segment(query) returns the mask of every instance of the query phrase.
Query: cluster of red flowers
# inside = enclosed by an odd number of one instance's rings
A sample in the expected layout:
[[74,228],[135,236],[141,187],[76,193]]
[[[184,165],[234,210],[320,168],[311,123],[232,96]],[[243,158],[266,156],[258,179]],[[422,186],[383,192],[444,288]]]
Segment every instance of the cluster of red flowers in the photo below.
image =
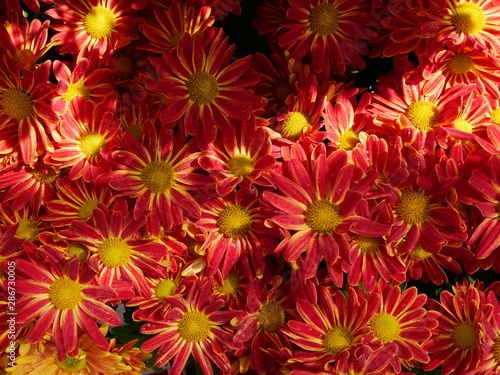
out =
[[[493,0],[285,0],[251,1],[252,25],[265,42],[266,50],[242,56],[223,23],[246,12],[238,0],[28,0],[0,2],[0,282],[0,350],[0,373],[20,375],[138,374],[154,366],[174,375],[193,365],[204,374],[353,375],[435,374],[500,375],[500,282],[481,279],[480,274],[500,274],[500,2]],[[358,78],[377,60],[391,63],[391,70],[364,87]],[[120,340],[124,309],[130,328],[141,326],[134,340]]]

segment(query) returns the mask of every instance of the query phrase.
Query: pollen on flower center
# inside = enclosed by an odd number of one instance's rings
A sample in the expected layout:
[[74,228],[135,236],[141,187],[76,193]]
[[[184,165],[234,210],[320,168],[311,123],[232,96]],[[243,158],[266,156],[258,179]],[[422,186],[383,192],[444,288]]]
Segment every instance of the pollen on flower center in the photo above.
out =
[[162,161],[153,161],[145,166],[140,175],[144,186],[154,194],[163,194],[168,192],[174,183],[174,171],[170,163]]
[[382,244],[382,240],[378,237],[370,237],[358,235],[355,238],[355,242],[361,252],[368,254],[376,253],[379,249]]
[[490,112],[490,116],[494,123],[498,125],[500,125],[500,108],[496,108]]
[[87,201],[82,204],[78,210],[78,216],[82,221],[86,221],[93,213],[93,211],[97,206],[99,202],[100,201],[94,200],[96,199],[92,199],[88,201]]
[[453,126],[457,129],[463,131],[463,132],[472,133],[473,131],[472,124],[471,126],[470,122],[462,118],[459,118],[454,121]]
[[471,349],[475,348],[477,344],[476,342],[477,338],[477,335],[475,327],[471,322],[463,322],[456,325],[453,330],[453,339],[455,343],[459,348],[464,350]]
[[306,223],[310,228],[313,231],[320,234],[332,233],[342,221],[337,207],[328,201],[322,200],[318,200],[308,206],[304,214]]
[[120,238],[111,237],[105,239],[99,244],[97,252],[100,260],[105,266],[113,268],[117,268],[126,265],[129,261],[132,254],[132,248],[124,239]]
[[30,241],[34,239],[38,234],[38,229],[36,223],[31,220],[25,219],[20,219],[19,224],[15,234],[15,237],[22,239],[26,241]]
[[158,299],[162,300],[166,297],[170,297],[175,295],[175,292],[177,288],[177,284],[174,280],[168,279],[162,279],[157,285],[154,290],[155,295]]
[[350,346],[353,342],[353,338],[350,331],[346,327],[338,326],[327,331],[325,335],[325,339],[323,341],[323,345],[327,351],[332,354],[336,354],[345,348]]
[[307,118],[304,114],[300,112],[294,111],[289,114],[287,118],[283,120],[280,126],[281,130],[280,132],[283,137],[291,140],[295,140],[299,138],[302,133],[304,129],[306,129],[310,126],[309,122]]
[[240,177],[246,177],[252,173],[254,169],[254,161],[249,157],[245,155],[235,155],[230,159],[228,163],[229,169],[233,175]]
[[84,28],[91,38],[97,40],[103,38],[109,38],[115,27],[116,21],[116,17],[112,11],[101,6],[95,6],[90,9],[88,13],[84,17]]
[[384,312],[373,315],[368,324],[374,335],[378,339],[383,343],[388,343],[393,341],[398,338],[401,331],[400,324],[394,316]]
[[44,174],[39,171],[35,169],[34,169],[29,173],[31,173],[34,179],[39,182],[45,184],[49,184],[54,182],[60,176],[55,171],[51,169],[47,170],[47,174]]
[[206,105],[212,103],[215,98],[217,97],[219,89],[218,83],[215,77],[209,73],[203,72],[193,72],[190,77],[186,83],[186,87],[189,94],[189,97],[191,100],[199,105]]
[[9,117],[13,119],[18,121],[22,120],[31,116],[33,112],[33,99],[30,94],[19,88],[15,87],[5,90],[0,100],[0,104],[3,109],[4,113]]
[[241,238],[246,237],[251,228],[252,224],[252,217],[249,211],[245,208],[239,205],[235,204],[236,205],[230,205],[224,208],[219,214],[217,220],[217,225],[221,233],[228,237],[237,239]]
[[416,248],[411,252],[411,258],[416,259],[424,259],[429,257],[432,256],[432,253],[426,252],[428,251],[424,250],[420,244],[417,244]]
[[430,219],[430,210],[429,197],[425,195],[423,191],[416,191],[409,189],[403,189],[395,210],[396,215],[404,222],[410,225],[418,225]]
[[464,74],[470,71],[474,66],[473,60],[468,54],[464,53],[458,53],[450,59],[447,63],[447,68],[451,73],[456,74]]
[[178,329],[180,337],[186,341],[194,343],[198,343],[203,341],[209,336],[211,329],[212,325],[207,315],[199,310],[192,310],[184,313],[180,320],[178,324]]
[[317,34],[326,36],[327,35],[332,35],[336,33],[339,27],[341,15],[337,8],[334,4],[325,1],[312,7],[309,18],[309,28],[311,32]]
[[80,261],[84,261],[87,258],[88,250],[84,245],[78,242],[70,242],[67,251],[68,254],[71,258],[74,254]]
[[258,319],[260,327],[265,331],[269,333],[277,332],[280,328],[284,326],[285,322],[285,313],[284,309],[280,303],[276,301],[272,301],[261,305],[261,307],[258,311]]
[[222,285],[218,286],[217,285],[217,289],[221,294],[228,295],[234,295],[238,293],[240,288],[240,279],[236,272],[230,272],[227,278],[223,280],[223,281]]
[[105,139],[104,135],[96,133],[89,133],[82,136],[79,141],[79,147],[82,153],[88,158],[92,158],[98,156],[100,153],[101,148],[105,146]]
[[433,103],[424,101],[418,101],[411,104],[406,111],[406,115],[417,129],[421,131],[427,131],[432,130],[438,121],[439,113],[438,109]]
[[87,100],[90,98],[90,92],[89,88],[84,85],[84,81],[80,79],[80,81],[70,84],[66,92],[62,96],[62,98],[66,101],[70,101],[74,98],[78,96],[79,96]]
[[485,23],[485,18],[484,14],[479,5],[475,3],[469,2],[465,2],[460,4],[453,10],[451,18],[451,22],[455,29],[458,33],[471,34],[476,34],[483,30]]
[[500,364],[500,336],[497,336],[492,346],[492,356],[496,364]]
[[84,351],[80,349],[79,350],[79,354],[75,357],[71,357],[66,354],[66,359],[62,362],[57,361],[58,366],[62,369],[68,371],[79,371],[83,369],[86,365],[86,355]]
[[78,281],[73,280],[66,276],[63,276],[54,280],[48,289],[48,295],[51,302],[54,307],[59,310],[71,310],[77,307],[83,299],[82,286]]
[[352,150],[356,145],[359,141],[359,138],[357,134],[353,131],[349,129],[349,130],[346,131],[340,134],[338,142],[338,147],[341,149],[348,150]]

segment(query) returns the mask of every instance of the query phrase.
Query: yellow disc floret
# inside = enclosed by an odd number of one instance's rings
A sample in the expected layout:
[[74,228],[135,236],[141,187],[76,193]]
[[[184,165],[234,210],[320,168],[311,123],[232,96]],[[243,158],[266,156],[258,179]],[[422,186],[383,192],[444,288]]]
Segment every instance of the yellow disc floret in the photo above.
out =
[[228,162],[228,167],[232,174],[238,177],[246,177],[252,173],[254,169],[254,160],[246,155],[234,155]]
[[335,4],[324,1],[312,7],[309,17],[309,29],[312,33],[325,36],[334,34],[338,31],[339,25],[341,18],[341,14],[337,8]]
[[77,280],[73,280],[66,276],[63,276],[54,280],[48,289],[48,295],[52,305],[59,310],[71,310],[77,307],[84,298],[82,291],[83,287]]
[[439,111],[438,109],[433,103],[425,101],[418,101],[411,104],[406,111],[406,115],[411,122],[418,130],[423,131],[428,131],[433,129],[436,125],[438,123]]
[[180,320],[178,324],[178,331],[181,338],[188,342],[194,343],[198,343],[203,341],[209,336],[212,326],[212,324],[206,314],[198,310],[192,310],[184,313]]
[[132,248],[124,239],[120,238],[111,237],[105,239],[99,244],[97,252],[100,260],[102,264],[108,267],[115,268],[122,267],[128,263],[132,254]]
[[337,207],[331,203],[324,200],[318,200],[309,205],[304,214],[306,223],[311,230],[319,234],[333,233],[336,228],[342,221]]
[[384,312],[380,313],[376,313],[370,320],[368,324],[375,337],[383,343],[388,343],[393,341],[397,339],[401,331],[401,327],[398,321],[394,316]]
[[6,115],[12,119],[19,121],[27,118],[31,116],[33,112],[33,100],[30,94],[20,88],[14,87],[8,89],[3,92],[0,98],[0,105]]
[[353,342],[353,338],[350,331],[345,327],[339,326],[330,329],[326,332],[325,337],[323,341],[323,346],[325,347],[326,351],[332,354],[336,354],[345,348],[350,346]]
[[84,28],[88,35],[93,39],[97,40],[103,38],[109,38],[115,28],[116,23],[116,19],[115,15],[112,11],[101,6],[95,6],[90,9],[88,13],[84,17]]
[[399,200],[395,208],[396,215],[404,222],[410,225],[418,225],[429,219],[431,210],[429,197],[421,190],[415,191],[411,189],[403,189],[399,198]]
[[57,365],[63,370],[70,372],[77,372],[81,370],[85,367],[87,363],[86,356],[85,352],[79,348],[79,352],[77,356],[73,357],[71,357],[66,354],[66,359],[62,362],[57,361]]
[[62,95],[62,98],[66,101],[70,101],[74,98],[78,96],[79,96],[87,100],[90,98],[90,92],[89,88],[84,85],[84,80],[82,79],[78,81],[78,82],[70,84],[65,94]]
[[83,135],[79,140],[79,147],[83,155],[84,155],[88,158],[92,158],[96,157],[100,154],[100,150],[104,147],[106,143],[104,135],[97,133],[88,133]]
[[284,119],[280,125],[280,132],[283,137],[292,140],[297,140],[303,132],[305,130],[309,128],[310,126],[309,122],[307,118],[303,113],[296,111],[290,113],[286,119]]
[[15,234],[15,237],[22,239],[26,241],[30,241],[34,239],[38,234],[38,228],[35,222],[31,220],[25,219],[20,219],[19,224]]
[[472,349],[477,346],[477,338],[478,338],[476,329],[474,325],[470,322],[463,322],[456,325],[453,330],[453,339],[457,347],[463,350]]
[[177,284],[174,280],[170,279],[163,279],[159,281],[154,290],[156,298],[161,299],[159,300],[164,300],[165,297],[169,297],[174,296],[178,285]]
[[167,162],[161,161],[152,161],[145,166],[140,175],[143,182],[145,188],[146,188],[155,194],[165,194],[170,190],[174,183],[174,170],[171,164]]
[[468,54],[464,53],[459,53],[449,59],[446,66],[449,71],[454,74],[464,74],[470,71],[474,66],[473,60]]
[[285,322],[285,311],[283,307],[280,302],[274,301],[269,302],[261,305],[261,307],[258,311],[258,321],[261,329],[267,332],[272,333],[277,332],[280,328],[284,326]]
[[189,95],[190,100],[191,100],[199,105],[204,105],[211,104],[217,96],[219,91],[219,86],[216,78],[212,75],[208,73],[201,71],[203,72],[196,72],[192,73],[190,77],[186,83],[186,87]]
[[230,238],[234,238],[236,239],[246,237],[251,228],[252,222],[252,217],[249,211],[245,208],[239,205],[235,204],[236,205],[229,205],[222,210],[220,212],[217,219],[217,225],[221,233]]
[[455,29],[457,33],[472,34],[476,34],[480,32],[484,29],[485,23],[485,18],[484,14],[479,5],[475,3],[471,2],[464,2],[460,4],[453,10],[451,18],[451,22]]

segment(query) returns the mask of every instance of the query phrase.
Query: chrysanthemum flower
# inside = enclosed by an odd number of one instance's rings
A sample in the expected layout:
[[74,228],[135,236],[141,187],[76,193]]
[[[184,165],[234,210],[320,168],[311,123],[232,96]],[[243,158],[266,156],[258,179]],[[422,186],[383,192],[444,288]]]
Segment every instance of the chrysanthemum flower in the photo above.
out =
[[[31,70],[49,49],[56,44],[55,42],[47,43],[48,34],[48,30],[50,22],[47,20],[43,22],[36,18],[30,22],[24,17],[20,17],[13,22],[6,22],[0,25],[0,39],[2,42],[0,49],[0,55],[9,55],[12,60],[16,62],[18,68]],[[1,66],[4,61],[0,61]]]
[[[320,143],[313,152],[315,159],[307,162],[307,166],[297,160],[292,159],[286,163],[288,177],[274,175],[272,181],[280,193],[265,191],[262,196],[263,202],[281,212],[269,219],[280,227],[296,232],[281,242],[275,250],[277,254],[284,252],[284,258],[301,271],[302,277],[306,279],[315,275],[321,260],[325,260],[331,277],[338,286],[343,285],[343,271],[350,267],[352,257],[347,235],[350,231],[359,235],[375,237],[387,235],[391,225],[378,223],[356,214],[356,209],[363,199],[363,194],[355,189],[354,180],[361,177],[358,170],[347,161],[347,154],[345,150],[337,150],[328,154]],[[305,251],[305,259],[299,263],[299,259]]]
[[380,281],[373,294],[377,297],[379,307],[367,324],[370,330],[370,334],[366,335],[363,341],[373,346],[375,350],[388,344],[395,343],[397,347],[397,353],[391,362],[391,366],[397,373],[401,372],[401,364],[408,368],[415,362],[427,363],[429,359],[427,352],[420,344],[431,337],[431,331],[438,325],[434,316],[428,314],[424,308],[427,298],[426,294],[417,294],[417,288],[412,287],[402,291],[399,286],[392,286]]
[[443,43],[450,42],[455,45],[462,45],[467,47],[483,49],[488,49],[497,54],[500,52],[500,28],[499,24],[500,18],[500,4],[493,0],[440,0],[432,2],[432,10],[427,11],[422,10],[428,19],[420,23],[418,28],[414,30],[415,35],[431,38],[432,48],[440,48]]
[[201,206],[201,217],[193,224],[208,231],[208,235],[204,243],[198,251],[202,255],[207,254],[208,275],[214,275],[220,268],[223,279],[227,278],[231,269],[238,261],[251,266],[256,275],[262,276],[264,265],[263,257],[272,252],[278,243],[275,231],[265,226],[264,222],[269,216],[269,209],[260,204],[257,188],[251,190],[241,189],[222,198],[218,197],[204,200]]
[[82,267],[76,257],[68,261],[44,265],[34,262],[34,258],[30,261],[19,259],[16,263],[18,278],[16,282],[16,292],[21,296],[17,302],[18,311],[16,319],[21,325],[26,325],[37,319],[28,336],[28,343],[35,343],[40,342],[45,334],[50,332],[57,344],[57,358],[61,363],[65,360],[67,355],[74,357],[78,355],[78,335],[79,330],[87,333],[100,349],[107,350],[109,345],[103,334],[98,328],[96,321],[117,326],[121,323],[119,316],[114,310],[99,300],[116,297],[116,292],[108,286],[97,286],[93,284],[96,275],[88,266]]
[[53,41],[60,41],[58,48],[61,54],[81,54],[85,55],[87,51],[94,49],[98,51],[99,56],[103,57],[139,38],[139,34],[133,28],[142,23],[141,19],[134,17],[134,10],[126,0],[51,0],[55,6],[46,11],[45,13],[58,22],[50,26],[57,32],[52,38]]
[[211,13],[211,8],[206,6],[198,7],[191,6],[185,3],[180,3],[174,2],[165,9],[155,8],[154,11],[156,22],[148,22],[138,26],[144,36],[149,39],[149,42],[141,44],[139,48],[158,53],[170,53],[174,52],[183,33],[188,33],[192,35],[199,32],[202,32],[212,26],[215,20]]
[[219,195],[223,197],[235,190],[236,186],[246,189],[251,189],[252,185],[269,186],[271,185],[267,176],[275,164],[275,159],[272,154],[272,145],[265,131],[262,127],[258,127],[252,122],[245,122],[235,127],[233,131],[229,133],[224,132],[211,144],[201,154],[199,161],[200,166],[216,178],[216,190]]
[[475,370],[479,368],[479,364],[484,356],[484,346],[485,326],[492,318],[493,306],[487,303],[483,292],[472,286],[468,286],[462,295],[453,294],[445,290],[440,293],[440,302],[430,299],[427,303],[429,317],[437,320],[439,325],[432,330],[432,337],[425,341],[422,347],[430,356],[430,362],[423,367],[426,372],[441,366],[443,375],[453,374],[457,371]]
[[7,65],[0,72],[0,129],[7,134],[11,131],[10,128],[18,129],[17,134],[18,143],[21,151],[22,159],[28,165],[33,166],[37,159],[39,149],[51,151],[53,148],[51,144],[52,137],[57,137],[56,123],[59,119],[51,109],[49,102],[54,94],[55,85],[49,82],[51,62],[47,61],[39,66],[35,71],[19,70],[11,59],[5,57],[4,61]]
[[279,39],[280,46],[291,52],[291,58],[301,60],[310,52],[312,57],[312,68],[314,72],[323,74],[323,78],[328,76],[333,67],[334,73],[341,75],[345,73],[347,67],[364,68],[365,64],[361,56],[369,53],[366,42],[374,38],[375,33],[366,26],[371,19],[369,15],[367,6],[368,2],[364,0],[349,1],[345,0],[289,0],[290,6],[287,11],[286,16],[288,20],[282,27],[288,29]]
[[114,280],[124,280],[133,284],[135,293],[149,293],[150,289],[145,279],[145,275],[156,276],[162,276],[158,268],[158,261],[165,255],[167,250],[165,246],[151,239],[141,239],[137,233],[144,227],[146,220],[144,216],[139,219],[131,219],[127,213],[122,210],[108,209],[100,203],[94,211],[94,225],[81,221],[73,221],[71,230],[64,230],[60,232],[61,238],[80,243],[86,247],[90,253],[89,260],[89,266],[97,272],[97,280],[103,285],[112,286]]
[[[16,358],[16,365],[7,370],[7,374],[20,375],[36,375],[42,373],[45,375],[73,375],[116,374],[121,371],[129,371],[131,367],[122,362],[122,357],[105,349],[99,347],[88,334],[81,335],[78,339],[78,350],[76,355],[72,356],[67,354],[63,360],[59,360],[57,347],[60,345],[51,335],[47,334],[42,341],[36,344],[31,344],[22,342],[19,347],[20,356]],[[107,332],[107,325],[102,325],[99,330],[104,336]]]
[[126,370],[121,370],[121,372],[117,372],[121,369],[117,368],[114,372],[114,374],[119,375],[141,375],[145,371],[149,370],[146,366],[144,361],[151,358],[152,354],[143,352],[139,347],[136,347],[138,339],[135,339],[126,343],[125,345],[118,347],[116,345],[116,338],[111,338],[110,342],[110,346],[109,353],[115,354],[119,357],[121,361],[120,366],[129,368]]
[[288,338],[284,335],[283,331],[286,327],[286,322],[295,316],[293,299],[291,293],[291,289],[289,284],[284,284],[282,277],[275,275],[269,285],[262,279],[254,279],[249,283],[244,310],[240,316],[232,322],[238,329],[234,337],[234,342],[239,343],[246,343],[249,352],[248,354],[251,361],[251,367],[259,373],[265,372],[275,368],[276,363],[265,350],[270,347],[291,347]]
[[146,334],[155,335],[141,345],[141,349],[146,352],[151,352],[159,347],[155,362],[156,366],[163,366],[172,359],[169,375],[181,375],[188,358],[192,355],[204,375],[213,374],[211,361],[225,373],[229,373],[231,369],[230,363],[226,353],[227,345],[232,346],[233,334],[222,326],[238,313],[234,311],[222,311],[221,309],[224,304],[223,299],[210,299],[212,292],[212,284],[206,279],[192,289],[185,299],[180,297],[169,297],[169,302],[173,307],[166,315],[157,320],[151,320],[154,322],[144,324],[141,328],[141,332]]
[[87,221],[92,215],[94,210],[100,203],[109,208],[113,200],[113,191],[108,187],[96,187],[94,183],[90,182],[86,182],[81,179],[71,180],[65,177],[57,181],[57,198],[46,203],[45,207],[48,213],[43,216],[43,220],[49,221],[54,228],[64,227],[69,228],[72,222],[75,220]]
[[231,129],[230,119],[236,119],[246,121],[252,118],[254,111],[263,107],[264,100],[246,89],[257,81],[253,79],[241,79],[250,63],[251,55],[231,63],[230,62],[235,45],[229,45],[228,38],[224,38],[223,31],[218,32],[192,35],[185,33],[180,38],[175,56],[167,53],[161,58],[152,59],[152,64],[156,69],[159,79],[146,79],[145,85],[148,90],[164,94],[169,100],[160,115],[160,120],[166,123],[173,123],[184,116],[184,132],[190,135],[196,135],[200,138],[198,142],[209,144],[215,139],[216,127],[226,132]]
[[368,334],[368,328],[367,323],[379,308],[379,302],[374,295],[368,297],[358,288],[348,288],[345,296],[341,291],[332,291],[326,287],[319,287],[318,294],[318,301],[314,304],[304,299],[297,301],[297,311],[302,320],[289,320],[287,324],[288,328],[284,330],[285,334],[290,337],[290,340],[303,350],[297,350],[290,361],[295,362],[318,365],[325,371],[332,371],[336,373],[346,372],[353,364],[363,349],[362,338]]
[[162,223],[168,230],[174,225],[182,225],[186,216],[196,218],[200,215],[199,205],[187,190],[205,190],[214,185],[211,177],[194,172],[198,167],[197,161],[199,154],[193,139],[189,140],[178,133],[171,135],[164,125],[159,133],[151,126],[146,126],[144,145],[140,143],[130,133],[125,133],[122,139],[124,150],[114,152],[108,157],[116,170],[102,175],[96,181],[99,186],[107,183],[121,195],[136,198],[134,212],[134,218],[140,218],[147,211],[151,211],[150,222]]
[[288,8],[290,7],[288,0],[271,0],[269,1],[261,2],[257,5],[255,10],[256,14],[256,18],[252,20],[252,26],[255,27],[258,33],[266,36],[267,45],[271,48],[272,52],[277,52],[281,50],[278,44],[279,37],[287,30],[283,26],[287,21],[286,13]]
[[18,161],[0,170],[0,189],[5,189],[5,194],[4,201],[12,200],[12,206],[13,210],[17,210],[26,205],[30,205],[34,212],[38,212],[42,206],[55,197],[55,182],[60,176],[59,168],[56,169],[48,166],[39,159],[32,168],[19,161]]
[[493,306],[493,310],[492,317],[488,325],[488,332],[485,336],[483,347],[484,347],[484,356],[482,362],[478,367],[481,368],[485,375],[496,375],[500,373],[500,305],[497,298],[498,293],[492,291],[487,294],[487,303]]
[[70,168],[68,177],[73,180],[80,178],[87,182],[94,181],[98,175],[111,170],[111,165],[102,157],[101,151],[108,149],[112,150],[120,144],[120,126],[113,114],[116,99],[115,94],[110,93],[97,105],[80,97],[76,97],[71,105],[60,126],[62,139],[56,143],[56,150],[50,155],[51,163],[61,168]]
[[79,57],[73,66],[55,59],[53,63],[53,68],[54,74],[58,82],[56,91],[56,95],[52,101],[52,108],[58,115],[63,116],[68,111],[68,107],[75,97],[81,97],[86,101],[90,100],[97,104],[109,93],[115,91],[115,88],[110,84],[110,80],[113,74],[111,70],[100,66],[101,62],[94,51],[85,57]]

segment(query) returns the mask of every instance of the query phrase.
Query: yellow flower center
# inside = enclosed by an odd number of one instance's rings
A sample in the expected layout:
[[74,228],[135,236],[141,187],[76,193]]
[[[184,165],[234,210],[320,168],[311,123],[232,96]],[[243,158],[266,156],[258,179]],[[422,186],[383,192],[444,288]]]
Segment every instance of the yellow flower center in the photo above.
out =
[[168,279],[162,279],[157,285],[154,290],[156,298],[160,300],[164,300],[165,297],[170,297],[175,295],[175,292],[177,288],[177,284],[174,280]]
[[419,225],[425,221],[429,220],[431,208],[429,202],[429,197],[425,195],[423,191],[416,191],[409,189],[403,189],[395,210],[396,215],[404,222],[410,225]]
[[280,303],[276,301],[272,301],[262,305],[258,312],[258,319],[260,327],[265,331],[269,333],[277,332],[280,328],[284,326],[285,322],[285,313],[284,309]]
[[300,112],[295,111],[290,113],[286,119],[282,121],[281,125],[281,129],[280,134],[281,132],[282,137],[287,138],[291,140],[297,140],[302,133],[304,129],[306,129],[310,126],[309,122],[307,118],[304,114]]
[[30,172],[34,179],[39,182],[45,184],[50,184],[54,182],[60,176],[54,170],[50,169],[48,170],[46,174],[42,174],[39,170],[34,169]]
[[451,18],[451,23],[455,28],[456,32],[460,33],[469,34],[476,34],[482,31],[485,25],[485,17],[479,5],[471,2],[465,2],[460,4],[453,10]]
[[57,365],[63,370],[74,372],[79,371],[85,368],[87,363],[86,359],[86,355],[84,351],[80,349],[79,350],[79,354],[75,357],[71,357],[67,355],[66,354],[66,359],[62,362],[57,361]]
[[219,88],[217,80],[214,76],[208,73],[204,72],[193,72],[190,77],[186,83],[186,87],[191,100],[199,105],[204,105],[211,104],[218,94]]
[[350,346],[353,342],[353,338],[350,331],[346,327],[341,326],[330,329],[327,333],[326,331],[325,338],[323,341],[323,345],[327,351],[332,354],[336,354],[345,348]]
[[223,279],[223,284],[219,286],[218,284],[217,289],[221,294],[228,295],[234,295],[238,294],[240,287],[240,279],[237,274],[238,273],[232,272],[230,272],[228,276],[224,281]]
[[85,246],[78,242],[72,242],[74,241],[70,242],[68,247],[67,250],[68,255],[71,257],[75,255],[80,261],[84,261],[87,258],[88,250]]
[[174,183],[174,171],[172,166],[170,163],[162,161],[153,161],[145,166],[140,175],[145,188],[149,190],[154,194],[164,194],[168,192]]
[[38,234],[38,229],[36,224],[34,221],[26,219],[20,219],[19,224],[15,234],[15,237],[22,239],[29,242],[30,241],[34,239]]
[[84,28],[85,30],[91,38],[97,40],[103,38],[109,38],[115,27],[116,21],[116,17],[112,11],[101,6],[95,6],[90,9],[88,13],[84,17]]
[[192,310],[184,313],[180,320],[178,324],[178,331],[181,338],[188,342],[197,343],[204,341],[210,334],[212,325],[207,315],[199,310]]
[[497,336],[492,346],[492,356],[496,364],[500,364],[500,336]]
[[456,325],[453,330],[453,339],[457,347],[463,350],[472,349],[476,347],[477,343],[476,344],[477,338],[477,334],[475,326],[470,322],[463,322]]
[[424,101],[417,101],[409,106],[406,113],[407,116],[415,127],[416,128],[421,131],[427,131],[432,130],[438,121],[439,113],[438,109],[433,103]]
[[81,206],[78,211],[78,216],[82,221],[86,221],[93,213],[93,211],[97,206],[99,202],[98,200],[92,199],[91,200],[84,202]]
[[233,175],[240,177],[246,177],[252,173],[254,169],[254,161],[249,157],[245,155],[235,155],[230,159],[228,163],[229,169]]
[[342,221],[337,207],[328,201],[322,200],[318,200],[309,205],[305,212],[305,221],[312,231],[321,234],[333,233],[336,228]]
[[341,19],[341,15],[337,8],[337,6],[331,3],[325,1],[316,5],[311,9],[309,19],[309,30],[313,33],[324,36],[329,35],[333,35],[338,31],[339,25]]
[[473,60],[468,54],[464,53],[459,53],[454,56],[448,61],[446,66],[449,71],[454,74],[464,74],[470,71],[474,66]]
[[338,147],[341,149],[347,150],[351,150],[356,146],[359,141],[359,138],[357,134],[353,131],[349,129],[349,130],[346,131],[340,134],[338,142]]
[[286,98],[293,92],[293,90],[289,83],[288,79],[282,78],[277,81],[276,82],[274,86],[273,95],[276,101],[279,105],[285,105]]
[[375,337],[383,343],[388,343],[393,341],[397,339],[401,331],[401,327],[398,321],[394,316],[384,312],[378,313],[373,316],[368,324],[370,327]]
[[90,98],[90,92],[89,88],[84,85],[84,80],[82,79],[78,81],[78,82],[70,84],[66,92],[61,96],[64,100],[69,102],[70,101],[76,97],[79,96],[87,100]]
[[83,155],[84,155],[88,158],[93,158],[99,155],[101,150],[105,145],[105,136],[101,134],[97,133],[89,133],[82,136],[79,141],[79,147]]
[[73,280],[66,276],[60,278],[56,278],[48,288],[48,295],[51,302],[54,307],[59,310],[71,310],[77,307],[84,298],[82,291],[83,287],[79,282]]
[[416,248],[411,252],[411,257],[414,259],[424,259],[429,257],[432,256],[432,253],[430,253],[424,250],[420,244],[417,244]]
[[472,126],[469,121],[466,120],[462,118],[459,118],[454,121],[453,126],[457,129],[463,131],[463,132],[472,133],[473,129]]
[[367,254],[377,253],[379,249],[382,244],[382,242],[381,238],[377,237],[370,237],[358,235],[355,238],[355,242],[358,246],[359,250],[364,253]]
[[12,119],[19,121],[27,118],[31,116],[33,112],[33,100],[30,94],[19,88],[13,87],[5,90],[0,100],[0,104],[3,108],[5,114]]
[[117,238],[112,237],[104,239],[99,245],[97,252],[100,260],[105,266],[113,268],[117,268],[126,265],[129,261],[132,254],[132,249],[130,245],[122,238]]
[[229,205],[222,210],[219,214],[217,220],[217,225],[221,233],[228,237],[237,239],[241,238],[246,237],[251,228],[252,222],[252,217],[247,209],[239,205]]
[[498,125],[500,125],[500,108],[496,108],[490,112],[490,116],[494,123]]

